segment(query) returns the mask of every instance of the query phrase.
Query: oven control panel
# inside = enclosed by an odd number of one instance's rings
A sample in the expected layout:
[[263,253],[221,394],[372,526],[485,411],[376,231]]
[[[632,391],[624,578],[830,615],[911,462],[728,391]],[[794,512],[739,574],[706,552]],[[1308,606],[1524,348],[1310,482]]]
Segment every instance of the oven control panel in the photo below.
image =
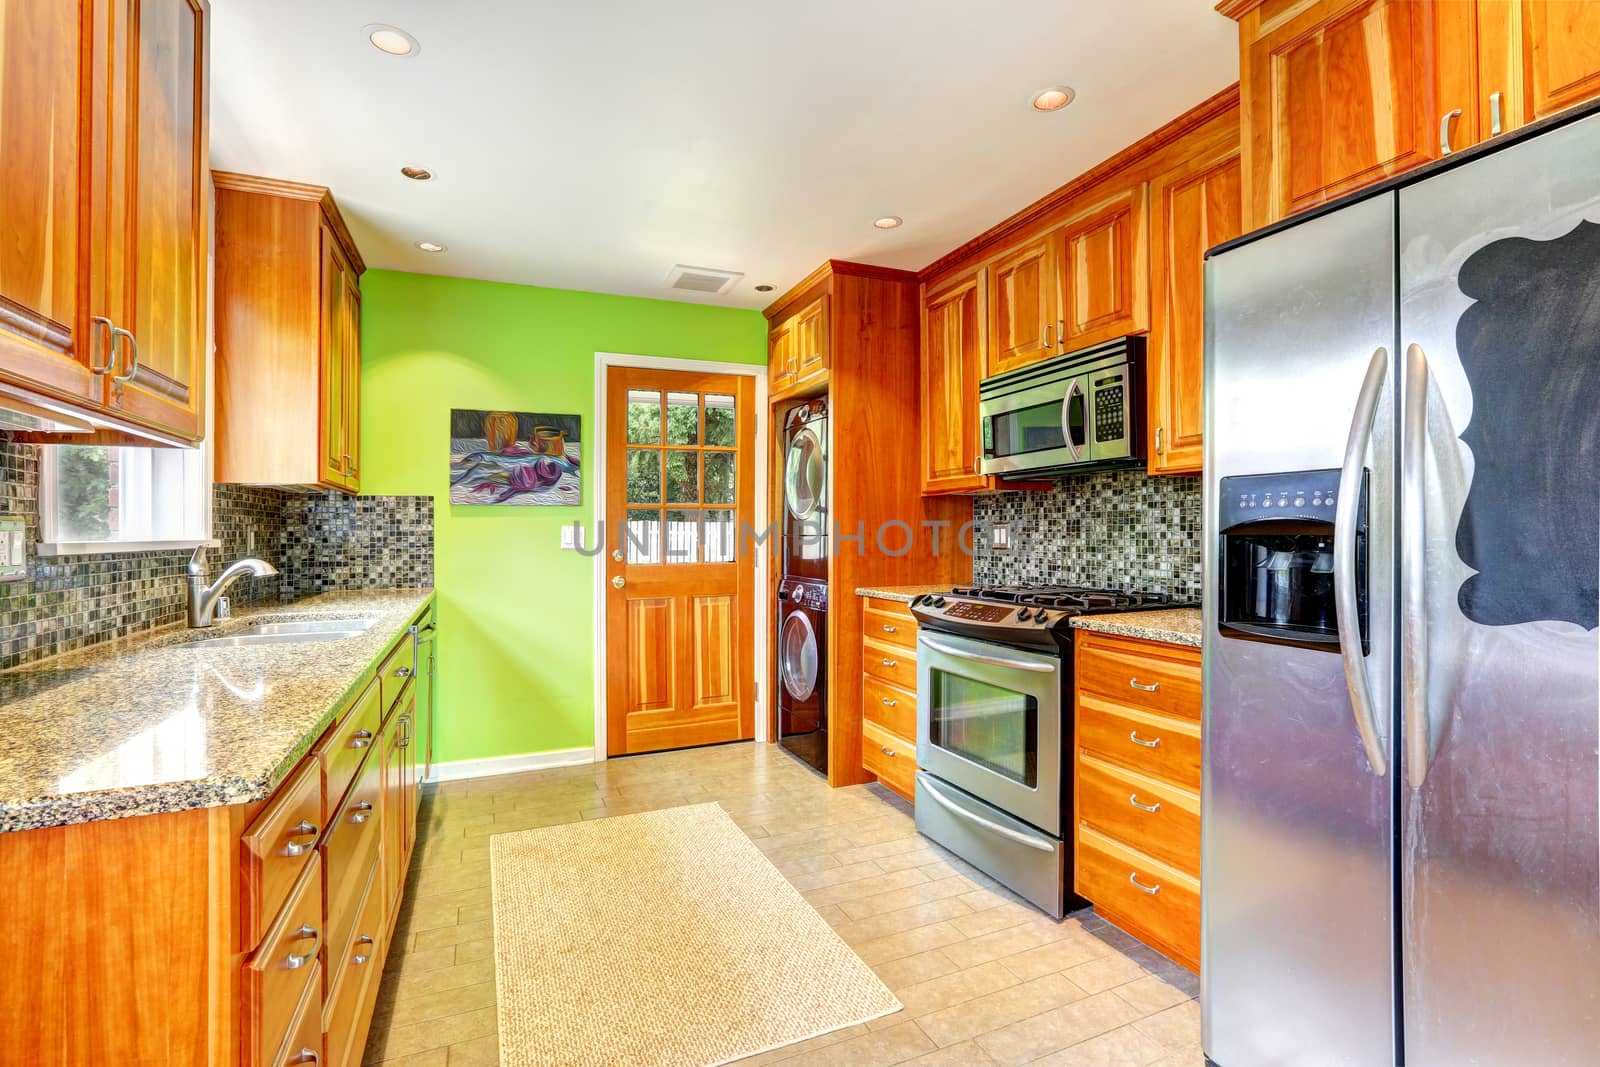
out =
[[957,600],[948,602],[942,613],[948,618],[984,622],[1001,622],[1012,614],[1012,609],[1003,605],[982,603],[973,601]]

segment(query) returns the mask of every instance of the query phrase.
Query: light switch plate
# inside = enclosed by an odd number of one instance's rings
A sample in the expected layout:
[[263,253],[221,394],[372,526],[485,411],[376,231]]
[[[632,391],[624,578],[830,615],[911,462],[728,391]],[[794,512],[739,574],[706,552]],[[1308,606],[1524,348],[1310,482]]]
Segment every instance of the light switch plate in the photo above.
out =
[[27,556],[25,546],[25,526],[22,520],[0,520],[0,582],[21,580],[27,577]]
[[574,549],[576,546],[577,528],[577,524],[570,524],[561,526],[560,541],[560,547],[563,549]]
[[990,529],[990,545],[993,550],[1008,551],[1011,545],[1008,523],[994,523]]

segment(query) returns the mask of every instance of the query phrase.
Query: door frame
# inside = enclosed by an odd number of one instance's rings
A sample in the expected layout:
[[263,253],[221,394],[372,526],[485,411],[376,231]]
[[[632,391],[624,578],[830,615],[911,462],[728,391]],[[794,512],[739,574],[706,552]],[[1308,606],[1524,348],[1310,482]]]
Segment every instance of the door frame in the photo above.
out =
[[[753,504],[756,521],[767,514],[768,474],[764,448],[769,420],[767,409],[768,373],[766,362],[749,364],[621,353],[595,352],[594,438],[597,452],[584,458],[590,472],[590,523],[584,538],[599,528],[604,516],[606,496],[607,370],[619,367],[734,375],[754,378],[755,452],[755,498]],[[600,550],[593,557],[593,577],[596,608],[593,641],[594,665],[594,762],[604,762],[607,758],[606,553]],[[767,707],[771,697],[762,684],[766,677],[760,667],[767,662],[769,633],[762,621],[768,618],[770,552],[758,551],[755,562],[753,670],[755,691],[754,724],[756,743],[768,741]]]

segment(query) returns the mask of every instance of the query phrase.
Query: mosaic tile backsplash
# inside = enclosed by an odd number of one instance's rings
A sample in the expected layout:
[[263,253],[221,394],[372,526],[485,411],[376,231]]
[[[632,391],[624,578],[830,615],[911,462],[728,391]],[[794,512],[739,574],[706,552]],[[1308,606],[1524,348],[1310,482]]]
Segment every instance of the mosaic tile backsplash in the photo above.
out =
[[1202,493],[1200,477],[1153,477],[1135,470],[1082,475],[1062,480],[1050,491],[1006,493],[975,499],[974,518],[981,530],[997,522],[1008,523],[1012,547],[1002,552],[979,545],[974,558],[974,580],[983,583],[1056,583],[1089,585],[1158,592],[1183,600],[1198,600],[1201,588],[1201,545]]
[[[268,560],[281,572],[277,577],[239,580],[228,592],[235,604],[266,600],[289,600],[330,590],[429,586],[433,583],[432,500],[426,497],[347,497],[338,493],[313,494],[262,487],[217,485],[213,495],[213,535],[222,545],[209,550],[211,574],[226,562],[248,555]],[[181,620],[185,611],[187,550],[30,559],[29,579],[0,584],[0,670]],[[36,447],[16,443],[0,431],[0,518],[23,518],[29,546],[38,540],[39,465]]]

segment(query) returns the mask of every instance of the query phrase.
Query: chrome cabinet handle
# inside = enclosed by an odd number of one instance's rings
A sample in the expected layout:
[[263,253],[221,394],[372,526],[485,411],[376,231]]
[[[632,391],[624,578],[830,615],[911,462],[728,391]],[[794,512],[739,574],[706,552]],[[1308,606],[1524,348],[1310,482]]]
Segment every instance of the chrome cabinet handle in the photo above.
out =
[[1402,567],[1400,614],[1404,627],[1401,643],[1401,708],[1406,727],[1405,749],[1408,782],[1414,790],[1421,787],[1428,773],[1430,761],[1427,686],[1428,662],[1426,592],[1426,500],[1427,395],[1430,373],[1426,356],[1418,344],[1409,345],[1406,355],[1405,393],[1403,406],[1400,486],[1402,513],[1400,550]]
[[886,746],[880,746],[882,753],[886,756],[892,758],[896,756],[896,752]]
[[1160,891],[1161,887],[1159,883],[1153,886],[1147,886],[1140,882],[1137,877],[1137,872],[1130,872],[1129,877],[1129,881],[1134,887],[1147,894],[1154,895]]
[[113,381],[119,383],[125,383],[130,380],[136,375],[139,365],[139,353],[137,341],[134,335],[129,331],[113,324],[111,328],[114,338],[120,335],[127,338],[132,350],[132,356],[127,374],[113,375]]
[[1159,682],[1146,685],[1139,682],[1134,678],[1129,678],[1129,684],[1131,688],[1147,692],[1157,692],[1160,688],[1161,683]]
[[[291,857],[302,855],[313,847],[319,827],[310,821],[304,820],[290,828],[288,836],[289,839],[285,847],[285,854]],[[310,837],[311,841],[304,844],[297,843],[292,839],[300,837]]]
[[897,633],[897,627],[887,624],[882,624],[882,630],[887,633]]
[[303,1047],[294,1057],[286,1061],[287,1064],[320,1064],[320,1054],[315,1050],[308,1047]]
[[1129,795],[1129,803],[1134,807],[1149,813],[1158,813],[1161,809],[1161,805],[1159,801],[1153,805],[1147,805],[1139,802],[1136,793]]
[[885,697],[880,697],[882,704],[887,707],[893,707],[897,706],[897,700]]
[[1445,114],[1441,119],[1440,126],[1440,149],[1441,155],[1448,155],[1452,153],[1450,141],[1450,132],[1453,121],[1462,114],[1461,109],[1453,109]]
[[1043,347],[1050,348],[1055,347],[1054,335],[1055,327],[1055,323],[1046,323],[1043,343]]
[[1357,529],[1365,456],[1388,371],[1388,352],[1382,345],[1375,350],[1359,391],[1341,468],[1335,515],[1333,578],[1337,632],[1356,728],[1374,775],[1382,778],[1387,772],[1386,754],[1377,728],[1359,629],[1358,591],[1355,576]]
[[1502,116],[1502,104],[1503,94],[1499,91],[1490,94],[1489,98],[1491,122],[1491,136],[1498,136],[1503,130]]
[[289,953],[285,960],[286,967],[291,970],[300,968],[314,958],[320,945],[320,934],[317,928],[307,924],[303,924],[290,939],[291,943],[308,939],[312,940],[313,944],[310,951],[303,954]]
[[1057,343],[1064,348],[1066,341],[1065,319],[1059,319],[1057,326]]
[[351,823],[359,825],[369,820],[373,811],[373,806],[370,802],[362,801],[355,804],[352,810]]
[[343,474],[350,475],[354,474],[354,463],[353,458],[350,454],[346,453],[341,456],[343,462],[340,467]]
[[1155,431],[1154,444],[1154,449],[1157,454],[1164,454],[1164,444],[1163,439],[1164,431],[1164,427],[1157,427]]
[[366,953],[357,952],[351,959],[352,965],[359,966],[368,963],[375,951],[375,939],[370,935],[363,935],[358,937],[355,943],[357,947],[364,945],[371,946],[374,950]]
[[119,338],[114,325],[109,318],[102,316],[92,316],[91,321],[92,325],[104,326],[110,333],[111,338],[105,366],[96,366],[91,363],[89,368],[92,374],[96,376],[102,375],[108,372],[116,365],[119,346]]
[[352,734],[351,747],[357,749],[362,749],[369,746],[373,737],[372,731],[361,729]]
[[410,667],[402,666],[397,668],[394,672],[395,677],[403,678],[410,677],[414,670]]
[[1161,737],[1148,740],[1142,739],[1138,734],[1136,730],[1130,732],[1129,739],[1134,743],[1141,746],[1149,748],[1157,748],[1161,743]]
[[882,665],[892,668],[897,666],[897,660],[892,660],[886,657],[881,658]]

